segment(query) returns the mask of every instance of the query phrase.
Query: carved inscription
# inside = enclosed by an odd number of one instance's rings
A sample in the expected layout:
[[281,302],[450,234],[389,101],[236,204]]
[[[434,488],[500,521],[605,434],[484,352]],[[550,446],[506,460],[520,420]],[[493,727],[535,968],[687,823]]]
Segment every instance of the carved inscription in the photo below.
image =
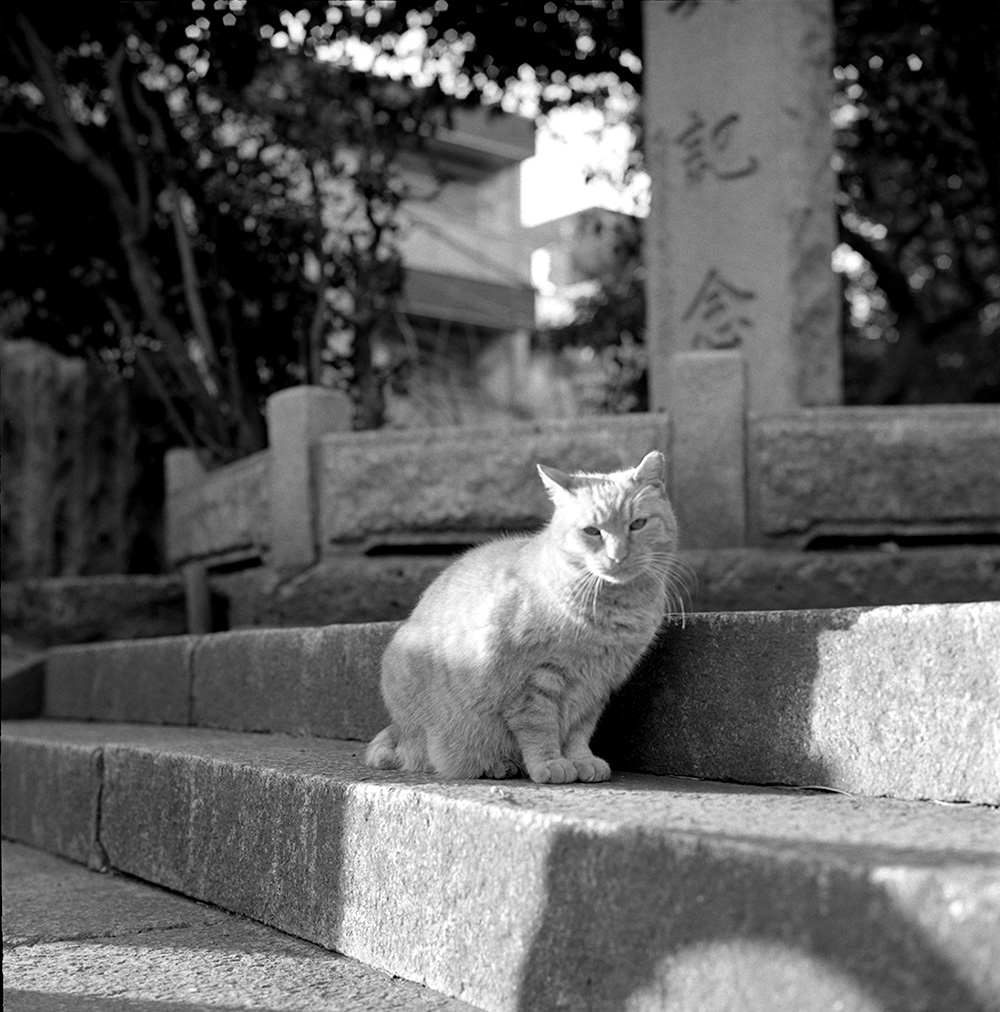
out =
[[756,298],[756,293],[739,288],[724,278],[720,271],[712,267],[708,272],[682,318],[683,322],[689,326],[691,334],[690,346],[695,349],[729,349],[741,346],[754,328],[754,322],[749,313],[748,304]]
[[696,112],[689,112],[687,127],[674,138],[674,143],[682,149],[685,180],[688,186],[697,186],[709,174],[720,180],[727,181],[739,179],[755,173],[761,165],[757,157],[740,153],[734,141],[741,119],[739,113],[729,113],[710,125]]

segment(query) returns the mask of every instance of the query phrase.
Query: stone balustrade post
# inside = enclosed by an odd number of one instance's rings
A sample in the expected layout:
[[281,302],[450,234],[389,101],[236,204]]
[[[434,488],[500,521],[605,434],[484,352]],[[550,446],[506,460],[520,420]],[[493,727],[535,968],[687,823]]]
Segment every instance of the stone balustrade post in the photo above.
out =
[[743,357],[736,351],[690,351],[677,354],[674,359],[675,383],[671,415],[672,444],[670,457],[672,472],[671,490],[679,527],[681,548],[717,548],[743,546],[747,540],[746,449],[746,372]]
[[[180,553],[179,546],[185,543],[186,537],[177,529],[178,517],[182,512],[178,507],[177,501],[178,497],[201,484],[205,479],[207,472],[197,452],[188,448],[172,448],[165,453],[166,546],[167,560],[176,561]],[[211,598],[205,563],[200,560],[180,560],[180,571],[183,582],[185,595],[187,631],[191,634],[202,634],[212,631],[212,619]]]
[[328,432],[348,431],[352,428],[353,404],[344,392],[316,386],[298,386],[279,391],[268,399],[266,409],[269,445],[270,566],[280,572],[296,571],[314,564],[318,557],[318,491],[316,487],[315,445],[320,436]]

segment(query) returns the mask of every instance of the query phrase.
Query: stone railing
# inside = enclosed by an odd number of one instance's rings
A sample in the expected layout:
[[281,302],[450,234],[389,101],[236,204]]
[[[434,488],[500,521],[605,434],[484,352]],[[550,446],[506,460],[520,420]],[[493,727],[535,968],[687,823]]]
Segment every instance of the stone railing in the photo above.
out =
[[568,469],[609,470],[633,465],[651,448],[667,454],[670,489],[686,548],[803,547],[818,538],[937,536],[955,538],[1000,535],[1000,408],[985,406],[906,408],[817,408],[771,414],[747,410],[743,362],[737,353],[693,352],[677,357],[684,377],[672,412],[513,424],[508,427],[350,432],[351,404],[342,393],[315,387],[291,388],[273,396],[268,405],[269,450],[206,474],[189,451],[172,451],[167,462],[168,559],[188,576],[190,606],[207,610],[204,569],[261,561],[280,574],[292,574],[332,555],[473,542],[499,532],[529,529],[543,523],[550,510],[533,466],[539,461]]

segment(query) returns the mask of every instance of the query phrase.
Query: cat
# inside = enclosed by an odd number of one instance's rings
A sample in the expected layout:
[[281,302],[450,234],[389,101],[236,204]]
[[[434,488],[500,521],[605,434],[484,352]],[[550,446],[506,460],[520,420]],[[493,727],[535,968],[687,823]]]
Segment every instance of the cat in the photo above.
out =
[[597,782],[611,778],[609,763],[590,752],[589,741],[611,692],[626,680],[660,628],[670,594],[678,589],[677,524],[665,490],[664,455],[653,450],[633,469],[607,473],[566,473],[540,464],[536,467],[555,509],[549,523],[537,533],[502,538],[474,548],[451,564],[426,588],[408,619],[397,629],[382,658],[381,689],[392,722],[369,743],[364,762],[375,768],[430,772],[449,778],[503,778],[526,774],[537,783]]

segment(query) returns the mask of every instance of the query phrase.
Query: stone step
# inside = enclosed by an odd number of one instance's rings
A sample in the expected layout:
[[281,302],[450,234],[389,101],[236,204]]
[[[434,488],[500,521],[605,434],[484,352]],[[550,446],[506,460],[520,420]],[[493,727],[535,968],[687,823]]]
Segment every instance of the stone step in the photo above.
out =
[[[626,687],[614,698],[597,731],[594,748],[617,769],[760,784],[818,785],[869,795],[1000,804],[1000,602],[807,611],[698,614],[670,621]],[[132,721],[369,740],[387,721],[378,686],[379,660],[394,623],[299,629],[260,630],[60,648],[49,654],[43,714],[58,719]]]
[[3,843],[3,1005],[7,1012],[140,1012],[217,1012],[218,1008],[294,1012],[476,1012],[474,1007],[238,916],[113,873],[99,875],[64,860],[18,844]]
[[[823,550],[764,548],[685,550],[682,557],[688,568],[689,612],[719,612],[885,606],[902,604],[975,602],[996,597],[1000,586],[1000,544],[911,545],[883,542],[882,547]],[[454,557],[450,554],[428,555],[427,543],[374,544],[375,555],[352,551],[325,557],[297,575],[281,579],[266,565],[235,571],[210,572],[209,581],[218,628],[294,627],[404,619],[428,584]],[[180,575],[120,576],[105,575],[0,582],[0,622],[5,632],[35,647],[183,634],[187,629],[184,581]],[[451,545],[471,543],[476,539],[458,534],[450,538]]]
[[3,835],[148,881],[249,918],[494,1012],[610,1009],[775,1012],[895,1012],[940,1009],[986,1012],[1000,1004],[1000,813],[990,807],[866,798],[618,773],[609,784],[553,786],[526,782],[445,782],[422,776],[371,771],[360,765],[358,742],[176,727],[22,720],[3,727]]
[[[753,549],[685,549],[682,556],[688,567],[689,612],[729,612],[751,610],[791,610],[926,603],[971,602],[996,598],[1000,584],[1000,544],[984,544],[911,547],[886,541],[881,548],[831,550]],[[296,576],[279,581],[266,565],[212,576],[210,582],[217,606],[224,608],[230,628],[307,626],[405,618],[431,580],[453,560],[453,555],[426,555],[427,545],[377,545],[375,555],[348,553],[326,557]],[[39,611],[47,602],[39,587],[29,600]],[[12,594],[11,621],[32,617],[26,610],[14,611],[17,600]],[[67,612],[59,599],[47,606],[56,619]],[[82,639],[63,636],[60,643],[123,637],[91,635]],[[451,540],[463,543],[461,534]]]

